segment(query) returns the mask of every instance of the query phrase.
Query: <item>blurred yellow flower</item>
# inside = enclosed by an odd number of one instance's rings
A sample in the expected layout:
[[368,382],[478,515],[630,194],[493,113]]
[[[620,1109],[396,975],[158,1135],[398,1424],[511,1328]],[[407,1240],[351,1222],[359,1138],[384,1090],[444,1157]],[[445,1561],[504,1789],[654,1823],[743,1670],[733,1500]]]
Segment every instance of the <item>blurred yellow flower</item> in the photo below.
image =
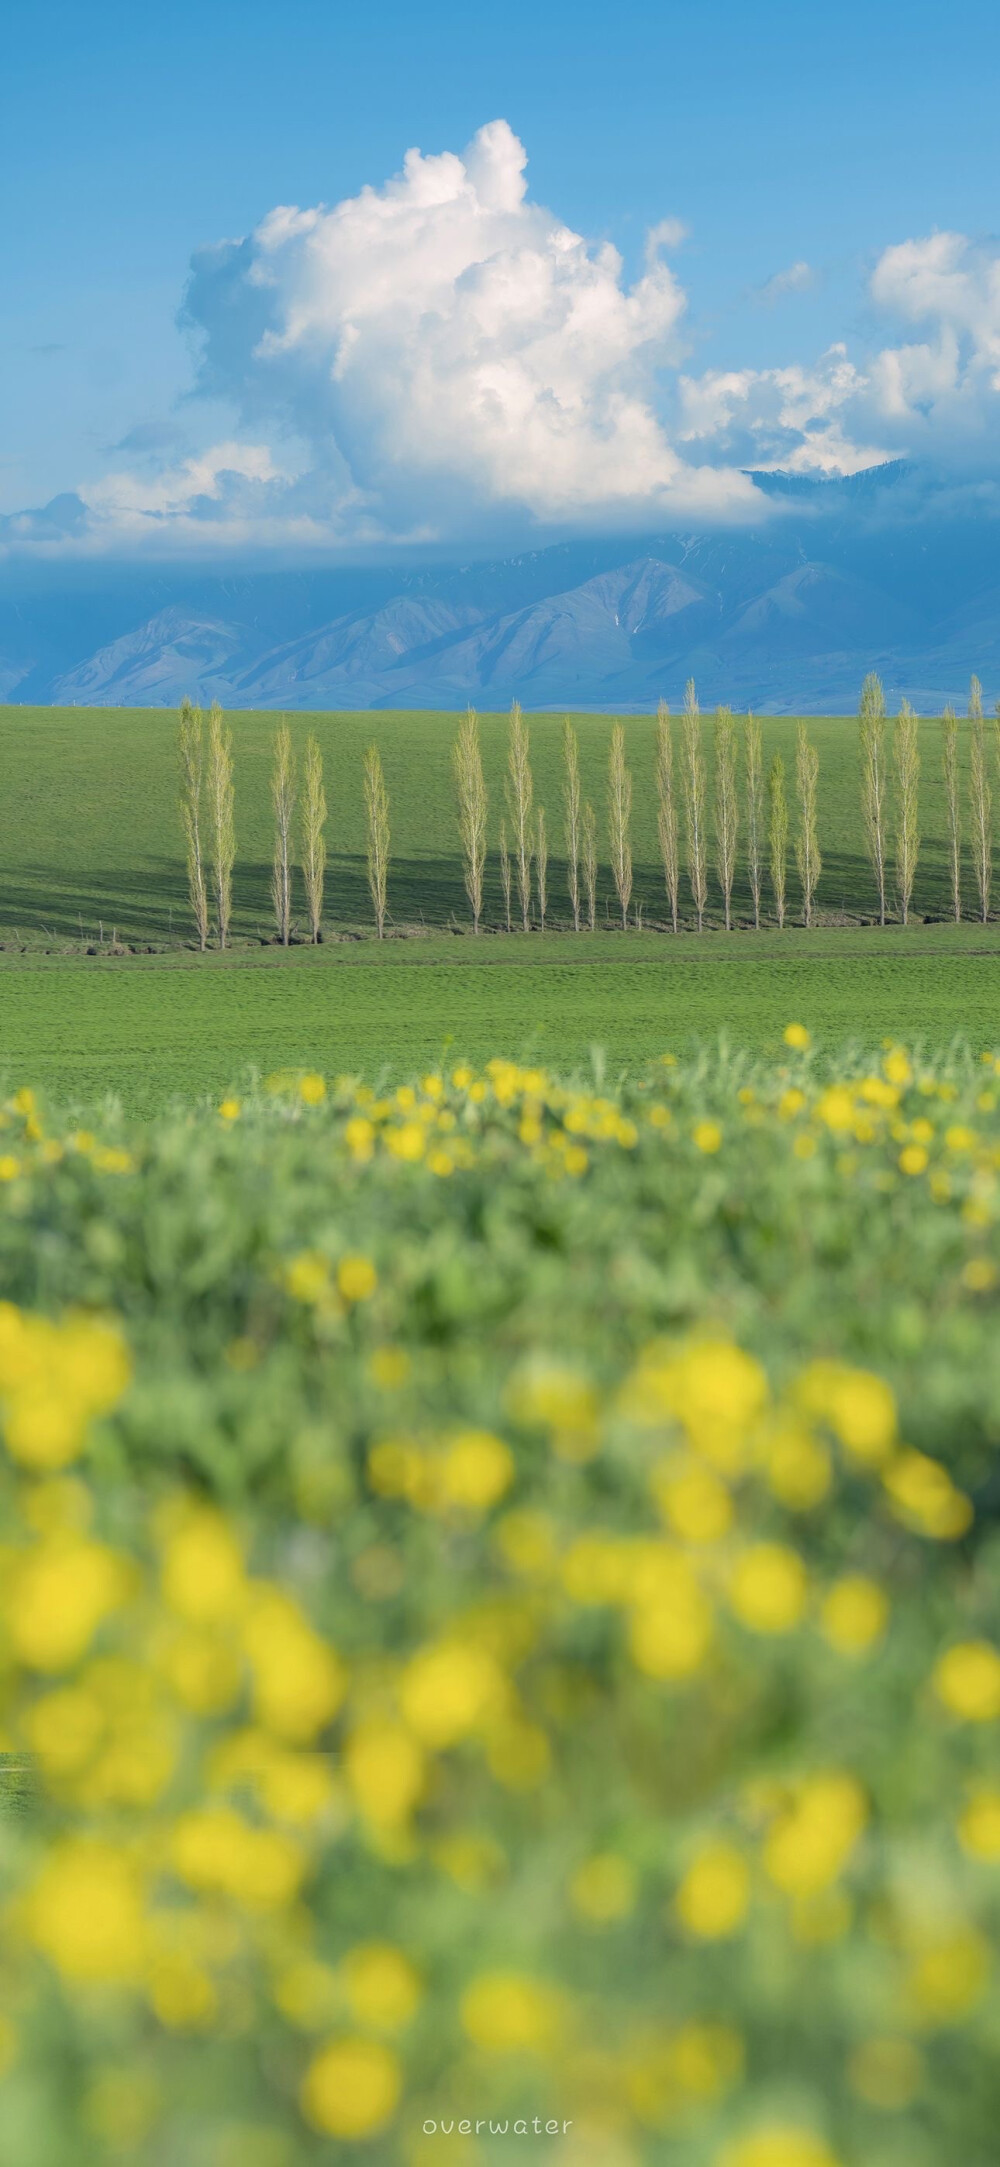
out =
[[792,1511],[805,1511],[814,1508],[829,1492],[832,1476],[829,1454],[806,1426],[791,1415],[777,1416],[769,1426],[761,1443],[768,1485],[779,1501]]
[[826,1888],[841,1873],[869,1818],[867,1803],[861,1786],[851,1775],[835,1772],[807,1778],[797,1785],[787,1806],[779,1813],[764,1842],[763,1863],[769,1878],[788,1895],[807,1896]]
[[1000,1787],[982,1787],[972,1793],[959,1819],[958,1832],[963,1848],[972,1856],[990,1863],[1000,1862]]
[[877,1583],[863,1575],[846,1575],[832,1585],[824,1600],[820,1615],[821,1628],[826,1639],[838,1653],[848,1656],[863,1656],[881,1639],[887,1624],[889,1612],[888,1598]]
[[219,1114],[224,1121],[232,1123],[239,1119],[242,1109],[241,1102],[236,1096],[227,1096],[219,1105]]
[[905,2038],[874,2036],[860,2043],[850,2056],[847,2067],[848,2081],[853,2091],[869,2105],[884,2111],[903,2111],[910,2105],[921,2088],[924,2074],[922,2058],[913,2043]]
[[319,1073],[311,1072],[302,1077],[299,1086],[299,1096],[305,1105],[314,1106],[322,1103],[326,1096],[326,1086],[324,1078]]
[[655,1466],[650,1479],[654,1498],[666,1522],[682,1540],[696,1545],[716,1543],[726,1535],[733,1521],[733,1503],[729,1490],[712,1469],[694,1460],[685,1462],[667,1459]]
[[495,1534],[496,1547],[508,1569],[528,1579],[544,1579],[554,1570],[558,1553],[555,1527],[550,1517],[543,1513],[526,1509],[507,1512],[497,1524]]
[[9,1570],[7,1628],[13,1650],[29,1668],[50,1673],[71,1667],[84,1654],[100,1624],[126,1599],[131,1581],[125,1562],[104,1545],[56,1533],[16,1559]]
[[243,1627],[243,1643],[252,1671],[254,1708],[258,1721],[275,1736],[300,1744],[311,1742],[339,1711],[347,1689],[347,1673],[338,1655],[314,1630],[295,1603],[279,1590],[256,1586]]
[[305,1870],[305,1858],[296,1843],[283,1832],[254,1826],[229,1807],[215,1804],[189,1810],[174,1825],[170,1845],[170,1861],[179,1877],[194,1890],[225,1893],[254,1908],[269,1909],[288,1904],[296,1894]]
[[317,1251],[303,1251],[289,1262],[285,1272],[285,1285],[293,1299],[307,1305],[319,1302],[329,1293],[331,1269],[329,1259]]
[[458,1432],[442,1454],[436,1468],[437,1487],[441,1498],[446,1504],[474,1514],[485,1512],[494,1505],[509,1487],[515,1476],[514,1460],[507,1446],[490,1432],[475,1430]]
[[897,1426],[896,1404],[890,1386],[876,1374],[833,1361],[819,1360],[807,1365],[796,1381],[793,1397],[804,1414],[825,1423],[851,1455],[866,1464],[877,1465],[889,1455],[895,1439]]
[[388,1943],[372,1942],[358,1945],[348,1952],[342,1962],[341,1971],[346,1997],[353,2016],[358,2023],[377,2031],[393,2032],[407,2025],[415,2013],[422,1995],[421,1981],[413,1965],[401,1951]]
[[242,1550],[229,1522],[214,1509],[184,1502],[177,1507],[173,1524],[164,1541],[161,1570],[161,1588],[166,1605],[178,1616],[199,1626],[216,1625],[238,1617],[248,1599]]
[[728,1595],[731,1608],[738,1619],[748,1630],[762,1634],[780,1634],[793,1630],[799,1622],[805,1609],[808,1587],[806,1568],[797,1552],[777,1543],[761,1543],[750,1546],[738,1557],[729,1580]]
[[425,1778],[424,1756],[414,1737],[399,1724],[374,1719],[358,1726],[349,1736],[344,1753],[344,1765],[348,1786],[361,1813],[375,1828],[393,1829],[405,1823],[423,1793]]
[[514,1973],[498,1972],[481,1975],[466,1988],[460,2004],[461,2024],[473,2044],[486,2051],[500,2053],[522,2051],[546,2054],[559,2032],[562,2012],[560,1995],[546,1983]]
[[54,1845],[24,1903],[24,1923],[30,1938],[66,1979],[74,1983],[131,1981],[138,1977],[143,1962],[146,1930],[140,1881],[129,1855],[111,1844],[87,1837],[70,1837]]
[[308,2066],[302,2085],[301,2102],[306,2119],[321,2133],[347,2141],[368,2136],[384,2128],[395,2114],[402,2087],[402,2077],[396,2055],[381,2042],[363,2038],[342,2038],[323,2046]]
[[992,1953],[989,1942],[975,1927],[961,1922],[928,1940],[916,1955],[910,1967],[906,1982],[907,1998],[917,2020],[929,2028],[943,2027],[960,2022],[985,1994],[991,1969]]
[[811,1044],[811,1037],[809,1031],[802,1024],[793,1022],[786,1026],[783,1033],[783,1040],[786,1045],[794,1049],[803,1051],[808,1050]]
[[941,1656],[933,1672],[931,1683],[938,1698],[949,1711],[964,1721],[987,1722],[1000,1718],[1000,1653],[986,1640],[974,1640],[954,1645]]
[[974,1517],[970,1500],[955,1487],[946,1469],[936,1461],[916,1451],[906,1450],[892,1459],[883,1474],[883,1482],[898,1517],[924,1534],[939,1540],[956,1540],[966,1532]]
[[407,1725],[422,1743],[438,1749],[448,1747],[475,1729],[489,1713],[504,1707],[505,1682],[497,1664],[485,1649],[455,1640],[421,1649],[404,1669],[399,1688],[399,1704]]
[[810,2131],[786,2125],[769,2125],[724,2147],[716,2162],[716,2167],[840,2167],[840,2163],[822,2138]]
[[721,1148],[724,1133],[718,1123],[710,1120],[704,1120],[696,1124],[692,1134],[692,1139],[697,1150],[706,1155],[713,1155]]
[[685,1679],[699,1670],[707,1656],[712,1642],[714,1618],[711,1605],[686,1561],[680,1557],[658,1577],[658,1586],[645,1591],[631,1618],[628,1637],[629,1650],[636,1667],[648,1676],[665,1681]]
[[744,1922],[750,1903],[750,1872],[745,1858],[731,1843],[720,1840],[707,1844],[688,1866],[674,1898],[677,1914],[687,1931],[699,1939],[710,1940],[726,1938],[737,1932]]
[[344,1299],[352,1303],[366,1301],[375,1293],[378,1282],[375,1266],[368,1257],[361,1255],[346,1255],[338,1264],[336,1277],[338,1290]]
[[628,1916],[635,1907],[637,1888],[635,1871],[627,1860],[614,1853],[601,1853],[593,1856],[582,1864],[572,1877],[569,1888],[570,1901],[574,1910],[582,1917],[595,1924],[609,1924]]

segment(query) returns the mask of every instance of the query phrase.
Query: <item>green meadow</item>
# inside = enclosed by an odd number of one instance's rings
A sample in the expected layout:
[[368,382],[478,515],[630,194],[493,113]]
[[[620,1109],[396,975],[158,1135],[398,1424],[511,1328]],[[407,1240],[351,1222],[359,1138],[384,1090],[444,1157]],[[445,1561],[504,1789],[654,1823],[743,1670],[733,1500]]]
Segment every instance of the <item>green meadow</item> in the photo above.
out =
[[[529,717],[536,804],[546,807],[551,841],[548,933],[501,934],[497,837],[502,806],[507,716],[481,718],[491,823],[485,937],[472,943],[457,842],[451,760],[456,717],[437,713],[304,714],[290,718],[297,749],[314,730],[323,749],[328,810],[327,940],[319,951],[271,946],[269,768],[276,715],[233,713],[238,848],[232,954],[202,958],[193,954],[177,803],[176,716],[167,710],[0,709],[0,1066],[8,1080],[42,1084],[63,1100],[116,1091],[132,1111],[152,1111],[178,1094],[217,1093],[253,1070],[306,1064],[331,1072],[404,1074],[452,1049],[478,1061],[499,1051],[588,1069],[598,1047],[613,1073],[720,1034],[753,1052],[772,1053],[789,1018],[805,1021],[822,1044],[879,1044],[887,1033],[944,1047],[960,1034],[976,1047],[995,1042],[1000,928],[949,924],[938,723],[921,723],[921,851],[910,927],[868,925],[874,890],[861,842],[856,726],[852,718],[816,718],[808,726],[819,752],[820,926],[721,933],[713,881],[705,934],[667,935],[657,846],[653,716],[626,719],[627,754],[633,777],[634,892],[645,929],[616,931],[612,875],[601,866],[597,933],[571,937],[561,856],[561,715]],[[361,755],[372,740],[381,752],[391,804],[390,940],[373,941],[365,874]],[[577,715],[584,792],[594,803],[603,840],[610,717]],[[794,717],[765,720],[765,761],[780,750],[788,768],[794,837]],[[741,857],[735,908],[745,922],[750,905]],[[794,919],[798,884],[790,866],[789,911]],[[711,782],[711,718],[705,718],[705,748]]]

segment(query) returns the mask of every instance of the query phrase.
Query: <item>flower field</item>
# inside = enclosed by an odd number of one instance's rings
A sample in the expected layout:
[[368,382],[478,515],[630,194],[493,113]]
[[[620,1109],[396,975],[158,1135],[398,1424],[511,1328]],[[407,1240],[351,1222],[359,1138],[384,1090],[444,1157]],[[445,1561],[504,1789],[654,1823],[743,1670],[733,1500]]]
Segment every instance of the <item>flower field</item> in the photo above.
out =
[[7,1103],[0,1133],[0,1516],[4,1783],[0,2167],[306,2167],[333,2158],[388,2167],[488,2167],[521,2153],[595,2167],[990,2167],[1000,2107],[996,1963],[1000,1916],[999,1061],[920,1061],[893,1044],[867,1065],[820,1056],[791,1024],[780,1063],[667,1058],[619,1091],[496,1062],[433,1073],[384,1097],[350,1079],[291,1073],[213,1109],[72,1130],[23,1091]]

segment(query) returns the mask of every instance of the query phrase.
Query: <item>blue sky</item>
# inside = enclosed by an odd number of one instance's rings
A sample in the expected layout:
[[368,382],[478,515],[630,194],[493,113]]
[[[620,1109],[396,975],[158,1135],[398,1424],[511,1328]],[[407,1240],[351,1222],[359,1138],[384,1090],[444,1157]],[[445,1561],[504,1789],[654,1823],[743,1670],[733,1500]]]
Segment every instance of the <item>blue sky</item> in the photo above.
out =
[[[736,473],[742,463],[848,465],[900,451],[987,468],[994,457],[992,404],[997,208],[994,95],[1000,49],[1000,10],[985,4],[845,0],[835,11],[788,4],[638,4],[618,11],[590,0],[509,0],[498,12],[450,0],[371,0],[364,10],[329,0],[212,0],[160,9],[38,0],[18,10],[5,35],[3,330],[0,340],[0,511],[10,513],[128,472],[123,511],[106,486],[92,514],[128,548],[130,521],[189,542],[193,515],[169,482],[143,504],[141,480],[216,445],[252,447],[223,488],[218,464],[197,481],[215,546],[231,507],[240,539],[294,531],[335,547],[368,534],[485,536],[503,495],[549,526],[633,515],[643,488],[600,482],[589,500],[560,448],[548,493],[503,478],[501,454],[470,436],[448,470],[411,457],[416,417],[320,397],[319,325],[334,343],[333,302],[317,300],[295,369],[268,376],[224,351],[234,264],[213,258],[193,329],[176,327],[192,254],[250,233],[278,205],[333,206],[390,181],[408,148],[459,155],[483,125],[503,120],[527,152],[528,203],[545,206],[595,254],[608,241],[620,252],[622,294],[642,280],[647,231],[674,221],[663,243],[677,306],[662,286],[621,359],[554,391],[579,425],[580,466],[616,431],[618,470],[650,471],[650,506],[696,505],[686,472]],[[288,347],[288,310],[306,275],[301,242],[288,241],[277,273],[285,313],[268,334]],[[948,258],[885,261],[886,252],[943,233],[964,237]],[[386,385],[404,364],[381,340],[369,377]],[[213,396],[191,397],[200,349],[208,348]],[[838,365],[820,361],[836,343],[857,380],[829,389]],[[519,246],[513,196],[494,252]],[[356,292],[341,265],[336,308],[350,318]],[[886,364],[876,385],[870,357],[913,352],[930,358]],[[769,379],[780,370],[804,371],[805,390]],[[701,489],[706,517],[720,510],[714,482]],[[895,403],[885,385],[902,368],[908,381]],[[307,391],[302,365],[308,347],[316,379]],[[947,378],[949,338],[963,350]],[[259,251],[242,300],[261,277]]]

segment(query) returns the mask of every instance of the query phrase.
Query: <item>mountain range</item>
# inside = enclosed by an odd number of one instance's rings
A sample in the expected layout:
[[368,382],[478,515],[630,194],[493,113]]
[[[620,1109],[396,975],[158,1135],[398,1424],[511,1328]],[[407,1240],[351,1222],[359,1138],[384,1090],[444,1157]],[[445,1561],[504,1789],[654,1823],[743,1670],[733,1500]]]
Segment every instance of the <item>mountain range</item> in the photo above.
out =
[[963,697],[971,669],[1000,691],[1000,521],[961,509],[938,509],[901,462],[841,482],[807,483],[796,477],[754,476],[763,498],[760,524],[735,530],[567,542],[490,562],[400,568],[384,566],[239,571],[208,576],[180,567],[114,570],[94,565],[39,577],[10,562],[0,595],[0,699],[37,704],[174,706],[184,694],[238,708],[311,709],[503,707],[515,696],[526,706],[639,710],[666,696],[674,705],[688,676],[694,676],[703,705],[723,700],[765,712],[851,710],[866,669],[878,669],[890,691],[926,711]]

